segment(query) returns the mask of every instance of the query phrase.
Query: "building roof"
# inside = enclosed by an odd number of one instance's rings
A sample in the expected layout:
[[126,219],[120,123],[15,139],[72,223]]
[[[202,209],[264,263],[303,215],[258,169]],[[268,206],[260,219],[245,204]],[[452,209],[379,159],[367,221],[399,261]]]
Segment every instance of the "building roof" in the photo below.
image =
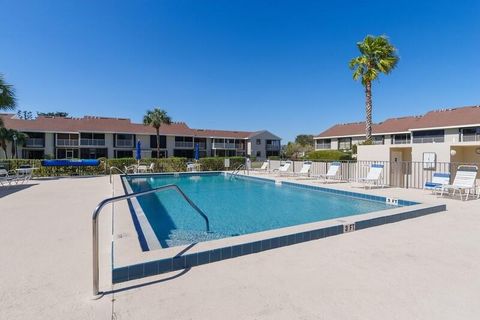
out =
[[[130,119],[124,118],[99,117],[93,116],[85,116],[81,118],[39,116],[36,119],[30,120],[19,119],[15,114],[0,114],[4,122],[5,127],[21,131],[27,132],[31,131],[36,132],[73,132],[121,133],[140,134],[155,134],[155,128],[137,123],[132,123]],[[229,138],[246,139],[257,133],[256,132],[223,130],[199,129],[193,129],[183,122],[176,122],[169,125],[161,125],[159,134],[166,135],[209,137]]]
[[[474,125],[480,124],[480,106],[469,106],[464,107],[431,111],[421,116],[409,116],[397,118],[391,118],[379,123],[372,124],[372,134],[405,133],[413,130],[444,127],[450,127]],[[314,138],[324,138],[348,136],[363,136],[365,133],[365,122],[357,122],[355,123],[337,124],[319,134]]]

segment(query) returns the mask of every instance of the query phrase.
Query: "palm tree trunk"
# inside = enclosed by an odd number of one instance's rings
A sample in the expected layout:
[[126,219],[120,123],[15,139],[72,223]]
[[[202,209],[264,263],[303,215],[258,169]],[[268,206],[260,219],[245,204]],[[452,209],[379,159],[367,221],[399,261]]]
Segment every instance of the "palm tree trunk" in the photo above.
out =
[[371,141],[372,137],[372,100],[371,83],[369,80],[365,85],[366,105],[365,103],[366,121],[365,120],[366,127],[366,141]]
[[160,139],[159,128],[156,128],[156,138],[157,146],[156,144],[157,154],[157,158],[160,158],[159,154],[160,150]]

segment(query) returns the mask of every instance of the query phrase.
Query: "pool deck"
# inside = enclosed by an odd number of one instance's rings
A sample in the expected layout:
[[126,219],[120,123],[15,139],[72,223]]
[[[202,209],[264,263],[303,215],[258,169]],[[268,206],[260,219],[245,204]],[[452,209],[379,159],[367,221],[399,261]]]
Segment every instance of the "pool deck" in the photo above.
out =
[[[0,296],[1,319],[111,319],[113,315],[118,319],[423,319],[478,319],[480,308],[478,301],[480,287],[480,200],[463,201],[441,198],[421,190],[391,188],[367,190],[368,193],[427,203],[446,203],[448,211],[318,240],[311,241],[147,278],[132,281],[113,286],[109,282],[109,260],[111,225],[111,210],[107,208],[101,218],[101,289],[111,291],[99,300],[92,300],[92,271],[91,214],[97,203],[113,193],[107,177],[35,179],[28,186],[0,187],[0,250],[2,254]],[[128,221],[129,214],[125,204],[117,204],[114,212],[119,221]],[[328,185],[333,188],[364,192],[344,182]],[[114,238],[127,237],[131,231],[115,226]],[[294,180],[308,184],[323,185],[317,182]],[[117,192],[121,181],[115,176]],[[136,250],[133,240],[129,245]]]

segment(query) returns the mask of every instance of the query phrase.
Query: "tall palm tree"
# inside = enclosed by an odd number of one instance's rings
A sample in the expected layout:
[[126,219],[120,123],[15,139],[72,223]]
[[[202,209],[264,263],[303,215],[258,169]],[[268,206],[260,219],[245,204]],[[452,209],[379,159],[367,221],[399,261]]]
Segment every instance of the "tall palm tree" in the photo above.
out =
[[3,151],[5,156],[5,159],[8,159],[7,148],[7,142],[10,141],[10,130],[4,127],[0,127],[0,147]]
[[11,150],[12,158],[18,158],[18,154],[17,149],[18,151],[18,145],[23,145],[26,141],[28,137],[28,135],[22,132],[14,130],[15,129],[10,129],[9,137],[11,142],[12,142],[11,146]]
[[[0,111],[4,111],[11,110],[15,109],[16,105],[16,101],[15,94],[13,87],[5,82],[2,75],[0,73]],[[0,119],[0,127],[4,126],[3,125],[3,122],[1,118]]]
[[362,42],[358,42],[357,45],[361,55],[349,61],[349,66],[352,71],[353,69],[353,80],[360,80],[365,89],[366,103],[365,101],[366,121],[366,141],[370,142],[372,137],[372,83],[381,73],[388,74],[395,68],[399,60],[397,53],[397,49],[391,44],[386,36],[373,36],[367,35]]
[[143,121],[144,125],[148,125],[154,127],[156,131],[157,153],[157,158],[159,158],[160,152],[160,135],[159,130],[162,125],[167,125],[171,124],[172,121],[170,117],[168,116],[166,111],[158,108],[154,108],[153,110],[147,110],[146,114],[144,116]]

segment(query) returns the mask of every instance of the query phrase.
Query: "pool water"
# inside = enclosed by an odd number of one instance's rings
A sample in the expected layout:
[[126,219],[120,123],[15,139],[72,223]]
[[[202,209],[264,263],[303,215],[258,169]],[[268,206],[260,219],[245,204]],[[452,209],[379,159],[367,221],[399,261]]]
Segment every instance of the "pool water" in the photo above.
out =
[[213,232],[208,235],[205,231],[205,221],[176,191],[170,190],[139,197],[138,200],[162,248],[202,241],[239,235],[359,214],[388,209],[393,207],[383,202],[373,201],[309,189],[285,185],[277,185],[271,182],[245,178],[232,178],[219,173],[204,175],[160,175],[136,177],[128,177],[127,181],[134,192],[146,190],[168,184],[177,184],[194,203],[206,213],[210,221],[210,228]]

